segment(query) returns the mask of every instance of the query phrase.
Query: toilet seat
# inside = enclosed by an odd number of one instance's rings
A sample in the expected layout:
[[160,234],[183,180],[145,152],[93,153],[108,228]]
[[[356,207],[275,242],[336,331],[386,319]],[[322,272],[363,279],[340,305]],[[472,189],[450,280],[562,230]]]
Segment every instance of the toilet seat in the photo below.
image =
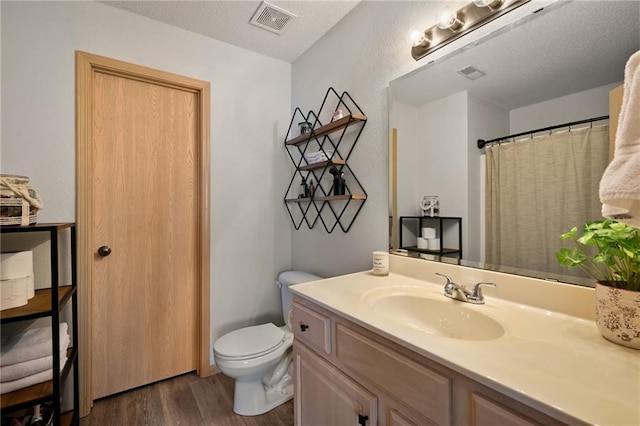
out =
[[279,328],[271,323],[248,327],[233,331],[223,336],[214,343],[214,351],[217,355],[228,359],[239,360],[258,357],[270,353],[282,345],[285,339],[285,333]]

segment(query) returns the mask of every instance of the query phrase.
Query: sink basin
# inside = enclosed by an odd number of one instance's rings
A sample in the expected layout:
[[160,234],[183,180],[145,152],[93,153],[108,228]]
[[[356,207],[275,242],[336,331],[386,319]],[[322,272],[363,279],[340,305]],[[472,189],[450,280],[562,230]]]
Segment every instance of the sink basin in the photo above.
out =
[[382,289],[364,295],[363,299],[378,315],[384,318],[425,333],[457,339],[479,341],[496,339],[504,335],[504,328],[497,322],[488,316],[477,311],[482,309],[482,305],[473,305],[469,307],[466,303],[452,300],[442,295],[442,300],[435,298],[431,295],[419,294],[425,293],[423,289],[411,287],[406,287],[399,289]]

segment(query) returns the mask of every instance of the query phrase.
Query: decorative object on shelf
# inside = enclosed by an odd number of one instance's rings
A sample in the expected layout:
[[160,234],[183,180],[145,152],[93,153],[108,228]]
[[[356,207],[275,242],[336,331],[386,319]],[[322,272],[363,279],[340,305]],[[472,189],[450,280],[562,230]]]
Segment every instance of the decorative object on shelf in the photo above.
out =
[[417,248],[420,249],[428,249],[428,239],[423,237],[418,237],[417,240]]
[[[328,88],[318,112],[310,111],[305,115],[299,108],[295,108],[287,134],[289,136],[296,123],[308,123],[309,131],[292,138],[287,138],[284,143],[295,170],[287,189],[284,202],[295,229],[299,229],[304,222],[311,230],[319,220],[327,232],[331,233],[338,225],[343,232],[348,232],[367,199],[367,194],[348,164],[348,160],[365,126],[367,119],[363,112],[346,91],[340,95],[332,88]],[[295,189],[301,178],[300,190]],[[302,188],[306,185],[306,197]]]
[[439,200],[438,196],[424,196],[423,200],[419,203],[422,210],[422,216],[425,217],[429,216],[430,217],[434,217],[439,216]]
[[308,189],[305,177],[302,177],[302,179],[300,185],[300,192],[298,196],[298,198],[307,198],[308,196]]
[[0,254],[1,263],[0,270],[0,310],[3,310],[26,305],[30,299],[35,296],[33,262],[33,256],[32,251],[22,251],[18,252],[4,253]]
[[439,250],[440,248],[440,239],[438,238],[428,238],[427,241],[428,249],[431,250]]
[[344,172],[340,172],[334,165],[328,170],[333,176],[333,195],[345,195],[345,181]]
[[560,236],[560,240],[573,240],[572,248],[564,248],[556,253],[557,261],[568,269],[578,268],[597,281],[595,294],[596,304],[596,323],[603,337],[615,343],[635,349],[640,349],[640,229],[608,219],[585,223],[582,229],[582,235],[578,236],[578,227]]
[[373,265],[372,272],[375,275],[381,276],[385,276],[389,274],[389,251],[374,251],[372,254],[372,261]]
[[425,239],[431,239],[436,238],[436,228],[424,227],[422,229],[422,237]]
[[311,130],[311,124],[308,122],[305,121],[303,122],[298,123],[299,133],[301,135],[303,135],[309,133]]
[[28,226],[36,223],[37,219],[37,211],[43,209],[43,201],[35,190],[31,187],[29,178],[25,176],[2,174],[0,177],[0,225],[15,225]]
[[423,31],[412,28],[409,35],[412,46],[411,52],[414,59],[418,60],[478,28],[515,9],[529,2],[531,0],[476,0],[455,11],[449,6],[443,6],[437,13],[436,20],[437,24]]
[[341,109],[337,109],[337,110],[333,112],[332,118],[332,122],[340,119],[344,117],[345,115],[343,110]]
[[311,179],[308,188],[308,192],[309,196],[313,198],[315,193],[316,188],[312,180]]

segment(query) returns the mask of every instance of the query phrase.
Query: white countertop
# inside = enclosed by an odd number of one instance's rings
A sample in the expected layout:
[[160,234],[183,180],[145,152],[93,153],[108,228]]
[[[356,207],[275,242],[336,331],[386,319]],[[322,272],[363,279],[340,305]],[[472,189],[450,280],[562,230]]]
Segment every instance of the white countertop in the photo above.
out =
[[[591,320],[530,306],[492,296],[490,288],[485,291],[486,305],[474,305],[445,298],[442,285],[430,271],[426,276],[434,276],[430,282],[395,273],[385,277],[375,276],[369,271],[293,286],[291,291],[311,301],[391,340],[534,408],[568,423],[582,422],[600,425],[640,425],[640,352],[605,341]],[[495,320],[504,327],[505,333],[496,340],[471,341],[429,334],[385,318],[378,313],[364,300],[363,295],[376,289],[391,286],[418,287],[431,297],[462,304]],[[499,286],[508,287],[509,276],[502,274],[496,282]],[[432,262],[425,262],[430,269],[439,267]],[[447,266],[449,272],[454,266]]]

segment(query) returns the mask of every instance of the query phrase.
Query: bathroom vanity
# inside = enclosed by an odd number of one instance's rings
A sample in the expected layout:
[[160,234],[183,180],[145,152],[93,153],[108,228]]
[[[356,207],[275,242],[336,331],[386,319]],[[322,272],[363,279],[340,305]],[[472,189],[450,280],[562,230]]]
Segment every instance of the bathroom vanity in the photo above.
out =
[[[640,352],[610,343],[601,337],[592,320],[593,289],[572,286],[449,265],[391,256],[391,275],[382,278],[365,272],[294,286],[293,326],[296,375],[295,412],[296,426],[328,424],[337,425],[526,425],[587,424],[640,425]],[[474,305],[445,298],[442,284],[435,271],[449,275],[460,284],[491,280],[499,287],[485,290],[486,305]]]

